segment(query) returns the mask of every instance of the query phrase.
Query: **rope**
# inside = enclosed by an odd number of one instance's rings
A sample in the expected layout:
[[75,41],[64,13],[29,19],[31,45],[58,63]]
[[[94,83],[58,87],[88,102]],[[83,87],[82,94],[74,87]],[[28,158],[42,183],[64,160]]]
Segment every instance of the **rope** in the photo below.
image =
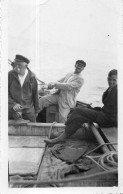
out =
[[113,169],[116,169],[117,171],[118,164],[116,159],[114,158],[117,158],[117,152],[111,151],[111,152],[103,154],[99,159],[98,161],[100,165],[104,167],[105,169],[109,171]]
[[92,156],[86,156],[86,158],[90,159],[92,161],[96,164],[102,169],[105,171],[109,171],[105,168],[95,160],[94,160]]
[[49,140],[50,138],[53,126],[58,122],[53,122],[51,125],[48,136]]
[[[84,156],[92,161],[96,164],[102,169],[105,171],[111,171],[115,169],[116,171],[118,167],[118,159],[117,161],[118,156],[116,151],[109,151],[109,152],[102,155],[96,156],[89,156],[89,154],[98,149],[104,145],[106,144],[107,145],[111,145],[115,144],[114,145],[118,143],[105,143],[103,144],[98,146],[92,150],[90,151],[86,154]],[[93,158],[98,158],[98,161],[97,161]]]
[[92,150],[90,151],[86,154],[84,156],[88,155],[93,152],[100,148],[101,147],[105,145],[117,145],[117,143],[106,143],[102,144],[98,146]]

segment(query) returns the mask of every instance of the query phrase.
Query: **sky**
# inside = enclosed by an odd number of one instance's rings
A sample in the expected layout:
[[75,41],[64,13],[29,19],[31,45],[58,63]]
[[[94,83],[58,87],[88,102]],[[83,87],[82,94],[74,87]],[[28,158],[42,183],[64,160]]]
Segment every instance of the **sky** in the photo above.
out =
[[[107,88],[107,75],[110,70],[117,67],[118,55],[119,33],[119,28],[120,14],[119,9],[120,5],[120,1],[114,0],[42,0],[20,0],[9,0],[8,3],[8,56],[10,60],[14,59],[16,54],[21,54],[29,58],[31,62],[30,62],[29,66],[36,74],[38,78],[46,83],[57,80],[64,76],[65,74],[74,70],[75,61],[79,59],[85,60],[87,64],[86,70],[83,71],[83,76],[86,80],[83,89],[84,93],[90,91],[95,95],[97,86],[96,85],[98,82],[98,87]],[[100,89],[97,93],[101,95],[102,91]],[[80,97],[83,95],[80,92]]]
[[[8,18],[9,52],[9,57],[13,58],[16,52],[24,53],[26,55],[31,59],[34,59],[35,57],[40,58],[38,55],[40,55],[43,47],[48,47],[47,44],[59,47],[78,49],[84,50],[85,53],[94,51],[107,52],[111,55],[113,54],[117,54],[118,35],[119,10],[119,1],[115,0],[72,0],[40,0],[36,1],[32,0],[24,0],[20,1],[14,0],[9,0],[8,7]],[[33,48],[30,48],[30,45],[33,45]]]

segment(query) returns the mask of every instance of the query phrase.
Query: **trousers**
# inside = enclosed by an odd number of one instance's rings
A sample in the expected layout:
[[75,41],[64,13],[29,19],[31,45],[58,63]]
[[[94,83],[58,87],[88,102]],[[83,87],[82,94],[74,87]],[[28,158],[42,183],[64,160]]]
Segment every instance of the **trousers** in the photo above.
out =
[[39,99],[39,103],[40,111],[44,110],[42,109],[45,108],[53,104],[57,104],[59,108],[59,121],[60,123],[64,123],[67,119],[67,117],[70,111],[70,107],[67,106],[66,108],[64,107],[63,106],[61,101],[61,97],[60,99],[58,94],[51,94],[44,96]]
[[92,109],[80,107],[75,108],[74,110],[69,117],[65,124],[66,125],[65,128],[65,132],[67,137],[69,137],[75,133],[84,123],[91,123],[95,122],[99,124],[101,127],[105,127],[106,125],[110,127],[114,125],[107,116],[103,111],[99,111]]
[[[34,113],[22,113],[22,119],[29,120],[31,122],[36,122],[36,117]],[[13,109],[10,109],[9,112],[9,119],[13,119],[12,120],[17,118],[18,114],[17,116],[16,110],[15,112]]]

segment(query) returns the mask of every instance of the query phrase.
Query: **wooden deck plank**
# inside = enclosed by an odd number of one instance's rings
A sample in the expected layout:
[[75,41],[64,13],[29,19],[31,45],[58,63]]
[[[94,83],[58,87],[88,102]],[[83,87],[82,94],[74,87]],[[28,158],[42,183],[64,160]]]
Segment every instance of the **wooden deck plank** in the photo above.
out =
[[[110,128],[101,128],[102,131],[105,136],[106,136],[110,143],[118,143],[118,131],[117,127],[112,127]],[[118,149],[118,145],[112,145],[114,146],[117,151]]]
[[[57,158],[53,155],[52,154],[50,150],[50,146],[49,148],[48,146],[45,154],[43,158],[42,165],[41,163],[40,169],[39,171],[37,180],[40,181],[57,180],[59,180],[60,171],[61,171],[65,168],[69,167],[69,164],[62,160]],[[74,139],[67,139],[64,143],[64,145],[68,145],[68,146],[72,145],[73,147],[77,147],[79,148],[84,146],[82,145],[88,145],[88,142],[85,140],[77,140],[77,141]],[[83,173],[83,176],[87,174],[95,172],[95,168],[98,172],[100,170],[97,166],[93,168],[90,171],[81,173],[77,175],[76,174],[72,175],[68,175],[71,177],[81,176]],[[89,142],[89,144],[88,151],[89,151],[97,146],[97,144],[92,143],[94,142]],[[89,163],[93,165],[94,166],[91,161],[86,162]]]
[[22,175],[36,175],[38,172],[39,167],[40,163],[42,157],[44,152],[44,148],[30,148],[32,149],[26,148],[9,148],[9,175],[17,175],[15,174]]
[[8,143],[9,141],[9,145],[10,149],[12,147],[20,148],[25,147],[30,147],[34,148],[32,147],[37,148],[35,147],[40,148],[42,147],[43,149],[45,146],[44,139],[47,137],[43,136],[9,136]]
[[52,155],[49,149],[47,149],[44,157],[39,171],[37,180],[40,181],[56,180],[58,179],[58,170],[63,169],[61,168],[66,167],[69,165],[65,163],[67,162],[63,162],[62,160],[58,159]]
[[[51,124],[49,123],[50,124],[39,123],[41,124],[37,124],[33,123],[35,124],[29,123],[31,124],[21,125],[9,125],[8,129],[8,133],[9,135],[24,136],[48,136],[50,128],[51,128]],[[64,125],[59,124],[59,125],[57,124],[55,125],[54,125],[52,129],[54,132],[58,132],[63,131],[65,127],[64,126]]]
[[[9,126],[18,126],[23,125],[27,126],[25,125],[30,126],[36,126],[45,127],[49,127],[54,123],[37,123],[39,122],[36,123],[32,122],[34,123],[30,122],[26,121],[28,122],[17,122],[13,120],[9,120],[8,122]],[[54,126],[54,127],[58,128],[56,127],[63,127],[66,125],[62,123],[55,123]]]

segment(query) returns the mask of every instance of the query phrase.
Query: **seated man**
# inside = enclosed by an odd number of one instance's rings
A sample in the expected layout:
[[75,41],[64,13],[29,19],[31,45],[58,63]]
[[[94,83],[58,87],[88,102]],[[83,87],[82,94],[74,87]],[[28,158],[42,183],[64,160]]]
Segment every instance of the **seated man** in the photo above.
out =
[[28,69],[28,65],[29,61],[28,59],[21,55],[16,55],[16,57],[14,63],[13,70],[9,71],[8,76],[8,92],[9,98],[8,96],[9,110],[9,119],[20,119],[22,118],[26,120],[31,120],[29,121],[34,122],[36,121],[36,117],[39,111],[38,91],[38,88],[37,81],[34,74]]
[[108,127],[117,126],[117,70],[114,69],[110,71],[108,75],[108,82],[109,86],[107,90],[104,93],[102,97],[102,101],[104,105],[101,109],[100,111],[99,111],[92,109],[80,107],[74,109],[74,111],[73,111],[68,119],[65,124],[65,131],[59,136],[58,137],[51,140],[49,139],[44,141],[46,142],[49,143],[55,143],[64,140],[65,138],[69,138],[72,135],[85,123],[91,123],[95,122],[99,124],[99,126],[104,127]]
[[44,107],[48,107],[50,105],[54,104],[58,104],[59,108],[59,121],[60,123],[64,123],[66,121],[68,113],[70,112],[70,109],[75,107],[76,103],[76,97],[80,90],[84,82],[83,78],[81,77],[81,73],[86,65],[86,63],[82,60],[77,60],[75,66],[75,71],[72,73],[68,73],[65,77],[54,83],[50,83],[48,87],[49,89],[53,89],[54,87],[59,90],[54,94],[50,94],[42,97],[39,101],[40,110],[42,111]]

